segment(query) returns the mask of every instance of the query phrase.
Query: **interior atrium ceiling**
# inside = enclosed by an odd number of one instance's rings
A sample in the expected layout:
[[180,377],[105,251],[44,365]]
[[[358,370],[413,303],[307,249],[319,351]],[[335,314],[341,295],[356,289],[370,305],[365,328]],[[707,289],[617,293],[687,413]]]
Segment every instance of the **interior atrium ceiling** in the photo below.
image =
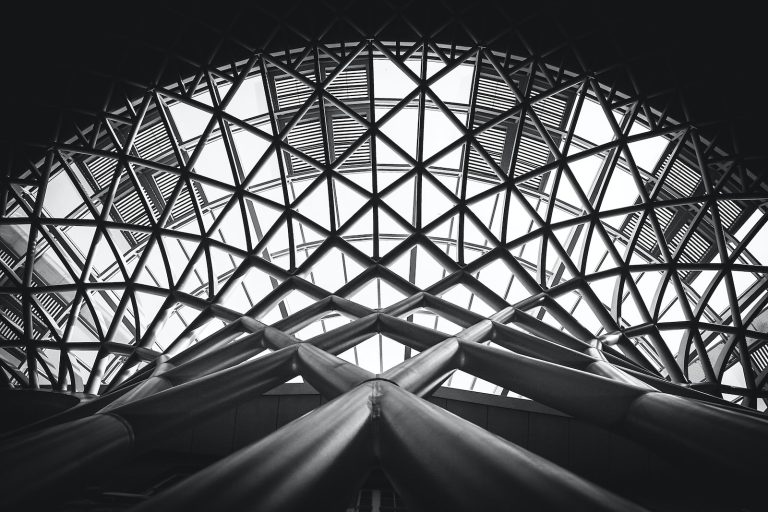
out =
[[[162,57],[135,75],[109,76],[98,105],[66,108],[52,139],[34,142],[11,159],[0,189],[0,386],[108,396],[172,368],[170,382],[183,386],[251,366],[270,375],[259,390],[284,382],[308,382],[322,393],[363,402],[377,385],[399,385],[384,396],[403,407],[439,386],[539,401],[578,417],[583,412],[517,375],[552,372],[552,379],[578,378],[611,396],[673,395],[753,419],[768,406],[768,190],[763,161],[743,155],[730,127],[695,117],[677,90],[649,94],[625,65],[594,67],[575,43],[540,48],[510,16],[508,30],[481,38],[460,9],[434,30],[423,30],[396,6],[378,22],[358,23],[354,8],[328,8],[335,16],[312,32],[263,10],[278,30],[255,43],[240,39],[237,27],[223,30],[208,60],[184,56],[188,35],[160,53]],[[130,420],[144,396],[120,398],[111,407]],[[318,408],[317,417],[339,413],[350,425],[365,419],[345,410]],[[191,376],[193,366],[218,351],[223,359]],[[597,500],[607,509],[634,504]],[[335,381],[316,368],[339,370]],[[594,412],[597,424],[614,421]],[[163,510],[162,499],[146,506]]]
[[[762,409],[768,359],[764,321],[768,248],[762,175],[741,164],[691,124],[644,100],[639,91],[619,91],[579,65],[579,55],[565,47],[557,57],[573,68],[552,66],[554,59],[427,40],[387,42],[359,40],[303,46],[280,52],[257,52],[222,67],[206,67],[130,97],[115,95],[93,125],[75,124],[76,134],[61,141],[5,188],[2,228],[2,376],[12,385],[94,392],[167,351],[174,353],[245,313],[271,325],[331,292],[375,310],[388,307],[421,290],[485,317],[510,304],[559,329],[569,330],[540,304],[551,299],[594,336],[613,340],[624,355],[674,381],[725,392],[734,401]],[[341,356],[379,374],[415,352],[379,333]],[[461,326],[425,307],[408,313],[407,320],[453,335]],[[351,321],[338,311],[296,331],[297,338],[308,339]],[[445,384],[504,395],[510,391],[459,373]]]

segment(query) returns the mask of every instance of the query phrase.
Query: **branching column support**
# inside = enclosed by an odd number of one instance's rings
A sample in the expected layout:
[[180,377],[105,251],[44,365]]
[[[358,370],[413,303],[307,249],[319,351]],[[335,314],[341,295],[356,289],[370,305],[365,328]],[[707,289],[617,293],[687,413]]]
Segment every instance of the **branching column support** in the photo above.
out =
[[295,355],[298,347],[290,347],[271,355],[197,380],[112,409],[108,411],[52,427],[21,437],[10,438],[0,448],[0,459],[9,467],[27,467],[30,460],[47,469],[33,478],[23,471],[11,472],[0,481],[0,493],[9,506],[40,500],[65,490],[70,483],[76,483],[125,459],[186,425],[204,420],[221,411],[234,406],[295,376]]
[[[311,345],[295,343],[265,357],[202,377],[195,378],[251,356],[259,350],[243,351],[249,343],[231,345],[205,357],[193,360],[177,368],[154,375],[94,415],[42,430],[20,438],[12,438],[0,447],[0,456],[10,464],[21,463],[26,460],[36,460],[50,469],[42,479],[28,479],[21,472],[1,482],[3,494],[13,503],[40,498],[39,490],[62,489],[70,482],[116,463],[166,437],[182,426],[201,421],[222,410],[238,405],[250,397],[266,391],[300,373],[327,398],[333,398],[374,377],[371,373]],[[58,439],[72,440],[59,445]],[[179,380],[187,380],[187,384],[180,384]]]
[[768,420],[690,399],[649,390],[632,384],[609,379],[559,365],[475,344],[461,344],[462,369],[498,385],[505,386],[533,399],[584,420],[608,428],[664,453],[705,461],[715,467],[726,467],[739,478],[755,479],[754,468],[761,466],[768,457]]
[[[60,413],[26,426],[9,435],[26,434],[56,425],[86,417],[97,412],[116,407],[115,401],[121,405],[210,374],[243,362],[263,351],[266,347],[263,338],[264,325],[251,319],[243,318],[226,326],[187,350],[169,359],[154,362],[147,366],[148,370],[139,372],[112,391]],[[245,332],[251,332],[233,344],[232,341]]]
[[[379,386],[381,417],[380,437],[381,465],[400,495],[405,498],[409,506],[419,510],[442,510],[451,511],[512,509],[527,510],[639,511],[644,509],[581,478],[553,463],[419,398],[390,383],[380,382]],[[460,474],[455,473],[460,466]]]
[[264,439],[212,465],[165,493],[147,502],[136,510],[200,510],[210,509],[276,511],[307,510],[308,505],[318,510],[342,509],[354,492],[360,487],[374,461],[370,416],[371,383],[366,383],[295,421]]
[[[587,481],[552,463],[424,401],[384,379],[374,379],[359,386],[262,440],[203,470],[181,484],[138,507],[137,511],[182,510],[223,507],[229,510],[292,511],[305,510],[308,504],[323,510],[344,507],[374,466],[381,467],[410,506],[449,511],[491,509],[503,503],[540,510],[618,510],[639,511],[643,509]],[[458,465],[468,470],[457,481],[454,468]],[[435,444],[435,436],[442,441]]]

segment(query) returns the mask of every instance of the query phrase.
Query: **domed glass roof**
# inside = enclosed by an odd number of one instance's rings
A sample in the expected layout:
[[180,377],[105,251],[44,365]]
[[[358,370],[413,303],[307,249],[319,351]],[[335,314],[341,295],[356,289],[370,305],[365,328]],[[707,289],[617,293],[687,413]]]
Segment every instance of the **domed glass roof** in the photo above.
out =
[[[447,336],[511,306],[528,314],[504,318],[510,327],[539,336],[549,326],[583,340],[600,339],[610,354],[663,376],[762,410],[768,363],[766,324],[768,245],[764,185],[692,125],[674,120],[637,94],[601,84],[595,76],[484,48],[426,43],[389,43],[366,39],[345,44],[320,44],[277,54],[257,53],[223,68],[205,68],[162,87],[150,87],[48,151],[47,156],[3,189],[0,225],[0,374],[8,384],[92,392],[120,381],[163,353],[175,354],[245,315],[307,341],[368,313],[382,311]],[[339,356],[374,373],[382,373],[417,352],[380,332],[366,335]],[[504,395],[512,392],[458,371],[444,385]],[[340,307],[292,322],[296,314],[332,295],[358,307]]]

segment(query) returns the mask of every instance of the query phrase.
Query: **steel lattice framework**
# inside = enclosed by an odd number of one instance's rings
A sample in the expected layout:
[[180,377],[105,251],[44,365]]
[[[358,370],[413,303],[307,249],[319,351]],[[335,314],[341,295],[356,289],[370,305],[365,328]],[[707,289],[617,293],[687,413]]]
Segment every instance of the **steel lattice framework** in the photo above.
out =
[[[495,503],[510,490],[471,478],[456,486],[439,470],[419,472],[429,455],[416,431],[451,442],[474,467],[512,484],[523,503],[611,510],[637,507],[419,399],[443,384],[501,394],[516,393],[677,455],[699,457],[748,479],[766,456],[765,419],[733,403],[764,410],[768,375],[765,183],[696,123],[676,120],[638,90],[620,90],[582,63],[571,47],[556,56],[568,65],[555,66],[553,56],[493,51],[488,44],[459,46],[428,36],[393,42],[364,34],[343,43],[321,39],[281,52],[250,49],[228,66],[192,65],[171,82],[165,67],[151,86],[123,82],[99,112],[88,113],[21,176],[5,180],[0,208],[0,379],[8,387],[47,387],[102,396],[39,426],[6,447],[5,460],[28,460],[43,439],[90,436],[91,455],[77,460],[85,469],[124,457],[183,424],[300,376],[333,401],[145,505],[158,510],[202,503],[261,504],[260,509],[284,509],[354,490],[368,465],[381,463],[400,493],[415,505],[439,491],[455,509]],[[43,485],[54,486],[69,479],[67,465],[83,445],[62,443],[47,481],[30,483],[22,471],[1,483],[13,499],[26,499]],[[301,460],[315,471],[297,478],[298,495],[266,490]],[[306,449],[326,439],[327,452],[306,462]],[[547,489],[528,483],[515,464],[536,473]],[[417,489],[408,477],[416,472],[427,482]],[[507,458],[480,449],[484,442]]]

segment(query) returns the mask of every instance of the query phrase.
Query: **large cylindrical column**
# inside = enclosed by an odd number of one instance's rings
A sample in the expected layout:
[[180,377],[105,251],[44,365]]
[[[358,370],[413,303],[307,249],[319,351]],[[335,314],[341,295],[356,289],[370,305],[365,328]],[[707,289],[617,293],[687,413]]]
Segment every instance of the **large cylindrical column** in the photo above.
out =
[[[163,362],[154,364],[150,373],[130,383],[126,383],[113,391],[83,403],[71,409],[24,427],[14,434],[23,434],[82,418],[100,411],[112,410],[120,406],[160,392],[170,388],[239,364],[264,350],[263,331],[254,333],[212,352],[199,352],[197,357],[175,357],[168,359],[163,355]],[[230,332],[226,338],[233,338],[239,335]],[[225,338],[217,337],[219,343]]]
[[[250,333],[259,336],[265,327],[262,323],[247,317],[241,317],[188,348],[172,356],[168,362],[174,366],[179,366],[206,355],[212,354],[219,349],[226,346],[238,337],[244,333]],[[148,377],[154,369],[155,362],[153,361],[144,368],[120,383],[113,383],[108,386],[108,390],[117,390],[127,385],[131,385]],[[171,353],[169,349],[166,353]]]
[[450,375],[459,365],[458,358],[460,352],[458,339],[450,338],[409,359],[385,372],[382,377],[419,396],[423,395],[431,391]]
[[46,475],[42,478],[30,478],[26,472],[18,472],[25,481],[22,485],[11,478],[0,478],[0,495],[9,506],[42,501],[53,498],[79,475],[61,468],[71,468],[75,460],[80,475],[88,475],[112,466],[128,455],[137,452],[179,429],[202,420],[286,381],[296,374],[294,360],[297,347],[290,347],[266,357],[232,368],[121,406],[107,413],[94,415],[53,427],[19,438],[8,438],[0,447],[0,461],[22,461],[26,464],[33,460]]
[[[58,492],[66,486],[86,483],[97,468],[108,466],[105,462],[122,460],[131,453],[133,442],[131,428],[121,417],[108,414],[99,414],[73,421],[18,438],[13,438],[0,445],[0,463],[2,470],[0,481],[0,510],[37,510],[37,504],[43,501],[60,499]],[[28,470],[35,467],[34,473]]]
[[258,442],[210,466],[181,483],[138,507],[134,512],[211,510],[277,512],[316,510],[342,510],[365,479],[374,462],[369,403],[372,384],[366,383],[291,423]]
[[768,458],[768,419],[746,414],[690,399],[662,393],[540,360],[475,344],[465,343],[461,345],[463,369],[495,384],[504,386],[540,402],[581,419],[604,426],[653,448],[660,453],[705,461],[715,468],[727,469],[723,477],[732,480],[755,480],[755,469],[763,466]]
[[492,434],[481,428],[386,382],[377,382],[381,413],[380,452],[382,467],[400,495],[406,499],[409,509],[451,511],[486,510],[528,510],[639,511],[644,509],[583,479],[551,462]]
[[375,378],[372,373],[353,364],[331,355],[326,352],[306,343],[302,343],[298,345],[297,360],[299,372],[302,376],[308,382],[326,398],[331,399],[348,391],[363,382]]

